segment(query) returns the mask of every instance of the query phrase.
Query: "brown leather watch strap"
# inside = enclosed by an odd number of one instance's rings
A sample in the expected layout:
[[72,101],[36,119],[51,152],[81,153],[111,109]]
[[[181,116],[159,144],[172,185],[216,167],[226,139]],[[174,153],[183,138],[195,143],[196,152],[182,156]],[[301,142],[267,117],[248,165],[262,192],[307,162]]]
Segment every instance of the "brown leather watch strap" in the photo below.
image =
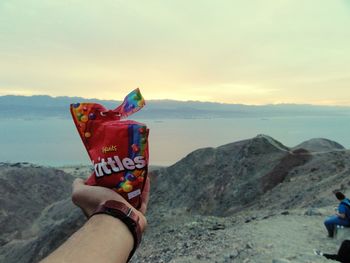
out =
[[121,202],[113,200],[108,200],[103,204],[98,206],[94,213],[89,218],[97,214],[107,214],[119,219],[124,222],[132,234],[134,239],[134,246],[129,256],[128,261],[130,260],[137,248],[141,242],[142,235],[139,223],[139,218],[137,214],[133,210],[133,209]]

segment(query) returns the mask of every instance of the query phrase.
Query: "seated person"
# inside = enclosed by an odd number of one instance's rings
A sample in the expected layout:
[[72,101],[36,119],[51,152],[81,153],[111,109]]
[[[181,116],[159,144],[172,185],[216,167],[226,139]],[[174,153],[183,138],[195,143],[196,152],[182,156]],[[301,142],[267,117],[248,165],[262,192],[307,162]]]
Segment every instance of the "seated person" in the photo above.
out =
[[329,238],[334,236],[334,232],[336,225],[349,226],[350,226],[350,200],[342,193],[338,191],[334,193],[336,197],[340,202],[338,206],[336,214],[327,218],[324,223],[328,233]]

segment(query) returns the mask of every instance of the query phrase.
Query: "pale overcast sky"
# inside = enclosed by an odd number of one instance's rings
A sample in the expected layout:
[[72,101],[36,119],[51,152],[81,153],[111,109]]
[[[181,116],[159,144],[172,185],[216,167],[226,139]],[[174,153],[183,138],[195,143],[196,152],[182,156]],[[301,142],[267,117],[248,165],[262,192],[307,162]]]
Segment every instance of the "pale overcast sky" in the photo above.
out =
[[139,86],[146,99],[167,99],[213,101],[229,103],[261,104],[272,103],[309,103],[313,104],[350,105],[350,0],[168,0],[127,1],[115,0],[0,0],[0,95],[11,94],[27,95],[44,94],[55,96],[78,96],[120,100],[132,89]]

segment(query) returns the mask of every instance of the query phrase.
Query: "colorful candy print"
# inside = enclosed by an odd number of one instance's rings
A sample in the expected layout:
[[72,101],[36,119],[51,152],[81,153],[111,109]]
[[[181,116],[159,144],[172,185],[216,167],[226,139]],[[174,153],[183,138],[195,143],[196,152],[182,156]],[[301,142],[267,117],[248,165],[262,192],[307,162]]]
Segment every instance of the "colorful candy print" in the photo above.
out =
[[136,178],[132,173],[128,173],[125,178],[129,181],[135,181],[136,179]]
[[130,147],[132,147],[133,152],[135,152],[135,153],[139,151],[139,147],[135,144],[134,144]]
[[86,184],[107,187],[119,193],[137,209],[141,203],[140,194],[147,176],[148,162],[148,130],[145,124],[129,120],[122,120],[141,109],[146,104],[139,90],[140,89],[136,89],[126,96],[122,104],[113,110],[106,109],[104,106],[96,103],[76,103],[71,105],[71,113],[75,124],[92,162],[94,171],[92,175],[87,179]]
[[125,183],[122,187],[123,190],[127,193],[131,192],[133,190],[133,186],[131,184]]
[[145,129],[146,130],[143,126],[142,128],[139,128],[139,133],[141,133],[141,134],[145,133]]
[[83,121],[84,123],[88,121],[88,117],[86,115],[82,115],[80,119],[82,123]]

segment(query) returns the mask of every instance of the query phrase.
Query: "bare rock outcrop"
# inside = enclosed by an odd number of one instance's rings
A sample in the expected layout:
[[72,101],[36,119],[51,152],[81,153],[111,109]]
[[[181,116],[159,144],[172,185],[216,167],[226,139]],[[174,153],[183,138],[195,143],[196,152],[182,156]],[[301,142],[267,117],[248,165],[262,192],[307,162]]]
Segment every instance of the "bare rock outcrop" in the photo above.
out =
[[169,208],[182,207],[187,210],[205,215],[227,216],[243,209],[255,202],[265,193],[284,181],[292,170],[299,166],[304,165],[313,158],[307,150],[297,150],[293,151],[267,135],[259,135],[253,139],[241,141],[216,148],[206,148],[195,151],[171,167],[159,170],[155,174],[155,187],[151,206],[156,207],[160,205],[165,205]]

